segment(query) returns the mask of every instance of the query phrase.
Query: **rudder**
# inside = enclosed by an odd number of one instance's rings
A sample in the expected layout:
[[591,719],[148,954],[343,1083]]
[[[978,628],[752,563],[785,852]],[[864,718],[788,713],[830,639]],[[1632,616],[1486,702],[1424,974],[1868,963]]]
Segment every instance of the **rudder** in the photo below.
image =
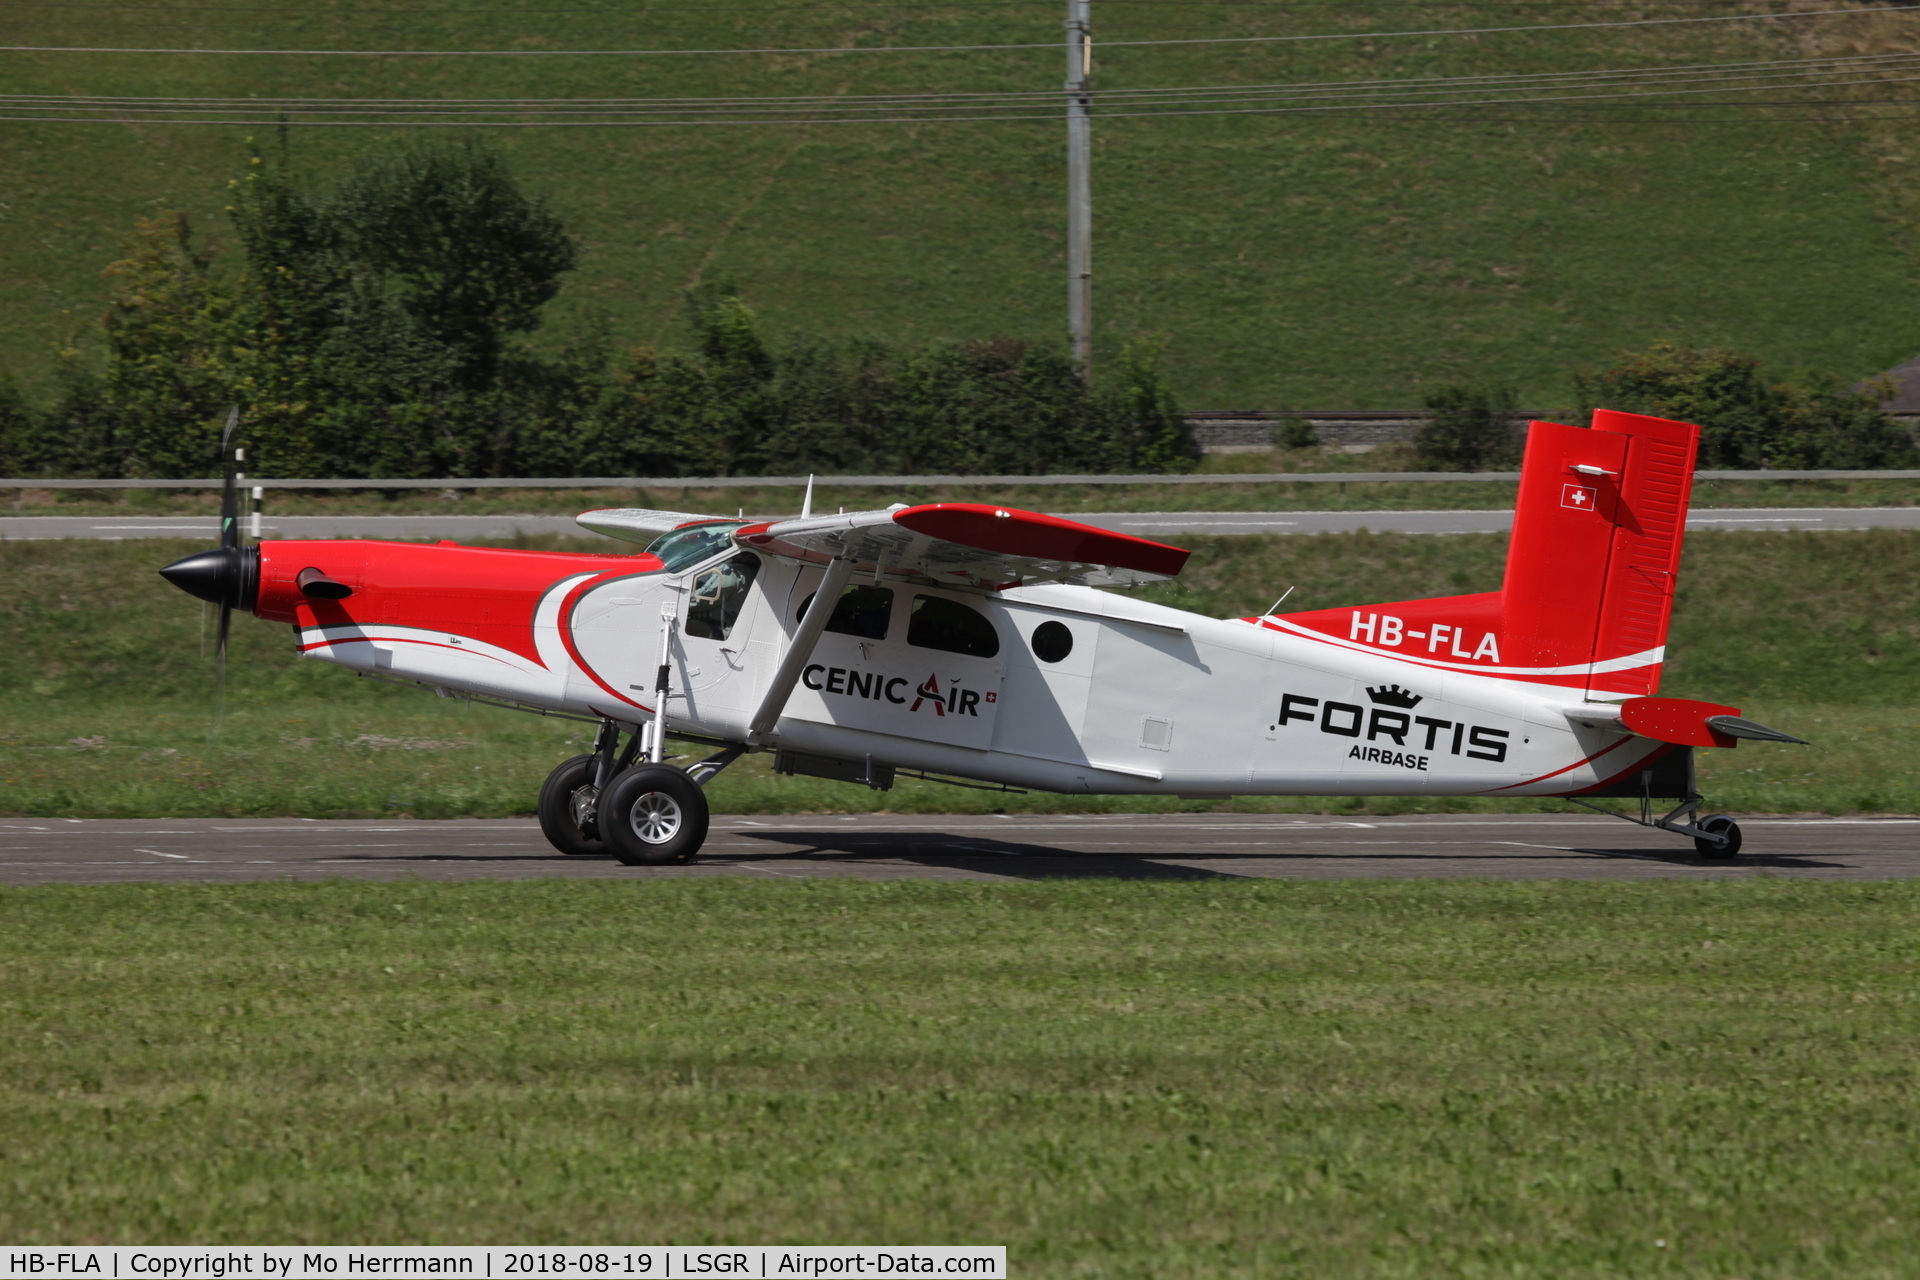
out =
[[1588,697],[1646,696],[1657,692],[1700,430],[1689,424],[1601,409],[1589,429],[1541,421],[1530,426],[1502,588],[1499,592],[1310,611],[1249,621],[1348,649],[1385,654],[1420,665],[1580,690]]
[[1584,667],[1585,691],[1591,696],[1652,694],[1658,688],[1699,432],[1694,425],[1600,409],[1590,430],[1537,421],[1530,429],[1502,594],[1505,636],[1511,660],[1542,667]]

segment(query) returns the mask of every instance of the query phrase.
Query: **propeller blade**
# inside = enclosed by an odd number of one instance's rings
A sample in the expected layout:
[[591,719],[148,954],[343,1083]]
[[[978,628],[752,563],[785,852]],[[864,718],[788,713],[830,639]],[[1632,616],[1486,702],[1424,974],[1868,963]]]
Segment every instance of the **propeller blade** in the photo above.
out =
[[228,641],[232,609],[230,605],[223,603],[220,607],[216,635],[215,655],[216,667],[213,714],[208,737],[209,744],[217,744],[224,716],[226,684]]
[[220,545],[224,550],[239,546],[237,491],[236,486],[237,457],[229,448],[237,425],[238,417],[237,405],[230,408],[221,438],[221,454],[225,464],[220,533]]

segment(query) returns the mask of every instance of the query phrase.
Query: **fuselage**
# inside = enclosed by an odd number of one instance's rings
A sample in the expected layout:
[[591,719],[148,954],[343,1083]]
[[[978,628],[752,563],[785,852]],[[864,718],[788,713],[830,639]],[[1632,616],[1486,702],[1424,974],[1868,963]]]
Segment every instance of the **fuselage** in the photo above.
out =
[[[671,614],[669,728],[683,733],[1058,792],[1111,794],[1544,795],[1590,790],[1643,768],[1667,746],[1611,729],[1584,690],[1423,663],[1326,641],[1259,619],[1219,620],[1090,587],[1043,585],[997,591],[947,589],[892,576],[856,582],[840,600],[772,734],[755,740],[748,728],[822,575],[821,568],[725,546],[693,563],[670,566],[650,554],[601,556],[356,541],[261,543],[258,615],[294,625],[302,655],[370,674],[632,725],[652,719],[664,614]],[[305,598],[293,582],[310,565],[354,590],[342,601]]]

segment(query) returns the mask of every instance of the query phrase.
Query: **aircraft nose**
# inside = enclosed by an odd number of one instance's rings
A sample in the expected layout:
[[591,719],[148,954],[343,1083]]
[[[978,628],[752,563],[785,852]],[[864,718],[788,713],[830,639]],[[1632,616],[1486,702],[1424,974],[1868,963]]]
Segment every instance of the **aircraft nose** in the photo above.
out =
[[240,548],[209,550],[189,555],[159,570],[160,575],[176,587],[199,599],[231,607],[242,607],[241,596],[245,575]]

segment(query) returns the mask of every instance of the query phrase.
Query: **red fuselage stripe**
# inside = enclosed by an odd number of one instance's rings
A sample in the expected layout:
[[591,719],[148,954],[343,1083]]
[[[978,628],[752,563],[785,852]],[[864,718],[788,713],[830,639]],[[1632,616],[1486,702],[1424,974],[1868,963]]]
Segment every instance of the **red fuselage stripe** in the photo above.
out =
[[1632,738],[1624,738],[1567,766],[1544,775],[1491,790],[1482,794],[1491,794],[1516,787],[1533,785],[1568,772],[1597,759],[1630,742]]

